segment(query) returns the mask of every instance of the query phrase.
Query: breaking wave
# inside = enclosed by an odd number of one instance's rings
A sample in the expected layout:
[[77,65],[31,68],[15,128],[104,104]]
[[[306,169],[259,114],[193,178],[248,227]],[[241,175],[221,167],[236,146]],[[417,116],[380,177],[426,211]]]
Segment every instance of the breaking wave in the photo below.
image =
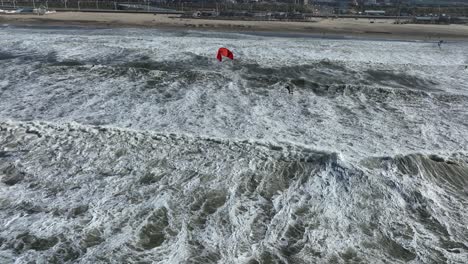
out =
[[1,180],[4,185],[1,196],[3,229],[1,233],[3,262],[11,261],[19,255],[22,262],[36,261],[53,262],[75,261],[96,262],[150,262],[177,263],[181,262],[206,263],[211,262],[234,263],[294,263],[363,261],[377,263],[385,259],[394,262],[422,261],[426,263],[463,262],[468,252],[467,211],[468,156],[455,153],[446,158],[417,154],[364,160],[357,164],[347,162],[335,153],[321,152],[292,145],[275,145],[251,141],[233,141],[222,139],[202,138],[71,124],[56,125],[48,123],[0,123],[0,164]]

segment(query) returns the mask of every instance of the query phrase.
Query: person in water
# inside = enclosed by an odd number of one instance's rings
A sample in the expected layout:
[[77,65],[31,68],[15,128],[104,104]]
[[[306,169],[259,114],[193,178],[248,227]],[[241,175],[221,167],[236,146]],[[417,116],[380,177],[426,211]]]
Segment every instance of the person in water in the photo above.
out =
[[441,50],[441,48],[443,41],[444,40],[440,40],[438,43],[438,46]]
[[293,94],[293,90],[291,86],[290,85],[286,85],[286,89],[287,89],[289,94]]

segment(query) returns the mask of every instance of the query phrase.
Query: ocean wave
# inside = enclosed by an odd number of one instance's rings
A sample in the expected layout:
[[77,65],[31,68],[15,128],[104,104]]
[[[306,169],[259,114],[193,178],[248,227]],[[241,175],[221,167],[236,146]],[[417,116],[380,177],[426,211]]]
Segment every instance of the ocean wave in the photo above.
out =
[[275,263],[340,262],[359,261],[381,263],[386,259],[392,262],[438,262],[463,263],[468,250],[465,207],[468,201],[466,186],[468,166],[466,153],[453,153],[434,155],[413,154],[388,158],[370,157],[355,163],[344,160],[338,153],[311,150],[300,146],[250,141],[241,141],[130,130],[106,127],[30,122],[1,122],[0,127],[0,165],[2,187],[0,220],[4,227],[1,231],[1,258],[6,262],[16,259],[21,262],[35,261],[128,262],[154,262],[169,263],[190,261],[196,263]]
[[[316,39],[263,37],[234,34],[191,32],[170,33],[137,29],[94,30],[7,28],[0,33],[0,99],[0,262],[89,263],[358,263],[464,263],[468,254],[467,213],[468,138],[467,76],[463,68],[468,56],[466,45],[449,42],[440,50],[435,43]],[[229,47],[235,53],[235,61],[217,62],[214,52],[221,46]]]

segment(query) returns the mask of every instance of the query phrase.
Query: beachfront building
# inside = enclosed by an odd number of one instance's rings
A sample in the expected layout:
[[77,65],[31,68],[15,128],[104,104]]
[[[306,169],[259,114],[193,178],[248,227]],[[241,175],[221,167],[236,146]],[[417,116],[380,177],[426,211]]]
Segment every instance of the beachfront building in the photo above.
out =
[[380,15],[385,15],[386,12],[382,10],[366,10],[365,9],[364,14],[369,15],[375,16]]

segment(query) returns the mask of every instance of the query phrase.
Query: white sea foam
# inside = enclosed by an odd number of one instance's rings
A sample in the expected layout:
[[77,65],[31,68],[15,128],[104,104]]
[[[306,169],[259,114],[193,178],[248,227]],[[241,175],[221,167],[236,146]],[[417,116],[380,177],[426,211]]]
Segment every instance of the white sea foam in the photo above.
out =
[[[0,31],[0,150],[1,204],[0,261],[24,263],[33,260],[47,262],[80,261],[84,263],[111,262],[209,263],[246,263],[369,262],[462,263],[468,254],[466,211],[468,108],[468,73],[464,69],[468,56],[468,47],[463,43],[446,43],[441,50],[433,43],[266,37],[239,34],[190,32],[172,33],[134,29],[100,30],[6,28]],[[236,60],[219,63],[213,56],[220,45],[234,50]],[[293,87],[294,95],[287,94],[286,85]]]

